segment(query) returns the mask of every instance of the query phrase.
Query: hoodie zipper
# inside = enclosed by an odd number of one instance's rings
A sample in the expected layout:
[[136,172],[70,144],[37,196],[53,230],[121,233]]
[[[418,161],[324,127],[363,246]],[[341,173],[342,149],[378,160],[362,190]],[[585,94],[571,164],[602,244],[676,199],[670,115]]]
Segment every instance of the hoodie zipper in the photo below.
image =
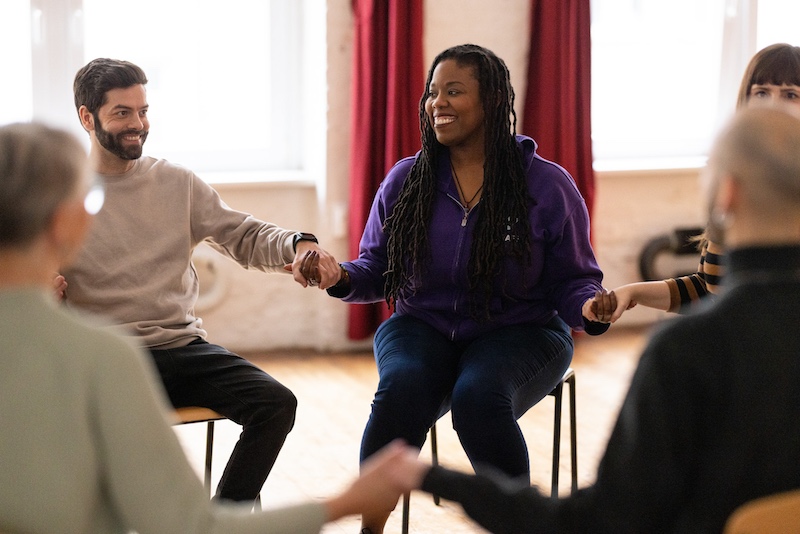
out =
[[[447,196],[457,204],[461,208],[463,215],[460,227],[465,228],[467,224],[469,215],[473,211],[475,206],[471,208],[465,208],[461,202],[448,193]],[[461,256],[462,248],[464,245],[463,240],[465,236],[464,231],[459,238],[458,252],[454,260]],[[457,311],[458,299],[456,294],[452,304],[452,309],[455,317],[457,315]],[[450,332],[450,339],[452,342],[455,338],[456,332],[456,328],[452,328]],[[458,275],[458,265],[453,265],[454,270],[453,275],[456,279]]]

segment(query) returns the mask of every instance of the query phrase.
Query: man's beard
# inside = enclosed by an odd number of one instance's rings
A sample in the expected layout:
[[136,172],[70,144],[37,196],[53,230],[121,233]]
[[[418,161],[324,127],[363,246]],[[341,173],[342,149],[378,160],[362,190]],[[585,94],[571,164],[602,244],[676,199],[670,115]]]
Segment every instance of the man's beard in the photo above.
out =
[[[147,131],[133,129],[124,131],[115,135],[104,129],[101,125],[99,119],[95,116],[95,134],[100,145],[113,154],[124,160],[135,160],[141,157],[144,143],[148,135]],[[141,143],[132,145],[126,148],[122,143],[122,137],[133,134],[141,136]]]

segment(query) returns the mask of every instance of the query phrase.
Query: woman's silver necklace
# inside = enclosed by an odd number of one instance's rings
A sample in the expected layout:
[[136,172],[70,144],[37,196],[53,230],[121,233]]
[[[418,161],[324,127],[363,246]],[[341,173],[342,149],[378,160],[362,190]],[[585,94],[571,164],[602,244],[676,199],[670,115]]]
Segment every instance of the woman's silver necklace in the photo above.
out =
[[471,210],[470,206],[477,197],[481,192],[483,188],[483,184],[479,187],[473,196],[467,201],[458,177],[454,167],[451,162],[451,170],[457,186],[461,199],[466,201],[462,204],[467,213]]

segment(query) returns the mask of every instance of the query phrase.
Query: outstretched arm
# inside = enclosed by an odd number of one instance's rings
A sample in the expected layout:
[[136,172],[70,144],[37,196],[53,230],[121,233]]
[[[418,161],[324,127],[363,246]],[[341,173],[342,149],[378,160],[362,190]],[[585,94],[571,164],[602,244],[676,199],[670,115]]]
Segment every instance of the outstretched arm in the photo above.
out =
[[422,483],[421,489],[461,504],[467,515],[490,532],[500,532],[512,534],[544,533],[554,533],[559,531],[556,510],[557,502],[541,494],[536,487],[530,486],[526,480],[515,480],[499,472],[485,471],[480,474],[473,475],[450,470],[440,467],[433,467],[427,474]]
[[[584,305],[584,315],[591,320],[613,323],[621,317],[624,312],[638,305],[665,311],[669,310],[671,301],[669,286],[666,281],[649,281],[623,285],[609,292],[598,293]],[[591,319],[593,314],[596,319]]]

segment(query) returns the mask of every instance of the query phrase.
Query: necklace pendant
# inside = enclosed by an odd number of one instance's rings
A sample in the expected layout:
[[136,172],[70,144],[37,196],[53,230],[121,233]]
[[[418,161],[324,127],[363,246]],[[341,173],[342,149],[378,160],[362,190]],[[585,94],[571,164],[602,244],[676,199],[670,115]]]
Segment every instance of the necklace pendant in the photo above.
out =
[[469,214],[469,210],[468,209],[464,209],[464,215],[462,219],[461,226],[464,227],[465,227],[467,223],[467,219]]

